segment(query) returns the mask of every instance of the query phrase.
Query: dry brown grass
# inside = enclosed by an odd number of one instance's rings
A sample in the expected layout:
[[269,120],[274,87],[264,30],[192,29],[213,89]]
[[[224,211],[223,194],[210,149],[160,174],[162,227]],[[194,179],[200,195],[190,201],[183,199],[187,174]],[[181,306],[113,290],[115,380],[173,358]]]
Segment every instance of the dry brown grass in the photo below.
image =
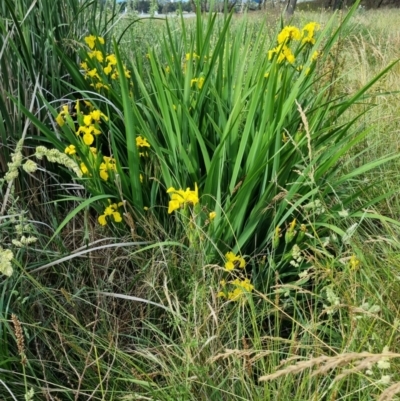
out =
[[363,352],[359,353],[347,353],[341,354],[331,357],[325,355],[307,360],[298,362],[295,364],[268,375],[261,376],[258,381],[271,381],[283,376],[291,374],[298,374],[308,370],[314,369],[310,376],[324,375],[333,370],[349,364],[354,364],[351,368],[343,370],[342,372],[335,377],[335,381],[341,380],[343,378],[348,375],[370,369],[375,364],[385,358],[390,359],[399,358],[400,354],[388,352],[378,354],[374,354],[367,352]]
[[394,396],[399,393],[400,393],[400,382],[399,382],[392,384],[392,385],[382,392],[378,400],[379,401],[389,401],[393,400]]

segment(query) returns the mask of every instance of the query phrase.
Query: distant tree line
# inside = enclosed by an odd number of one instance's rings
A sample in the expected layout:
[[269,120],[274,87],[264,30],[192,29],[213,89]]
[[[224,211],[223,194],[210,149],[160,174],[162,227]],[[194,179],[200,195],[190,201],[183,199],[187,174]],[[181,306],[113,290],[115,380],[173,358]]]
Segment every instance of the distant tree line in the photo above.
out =
[[[195,12],[197,8],[196,4],[198,0],[173,0],[175,1],[167,0],[125,0],[117,3],[117,7],[122,13],[125,9],[128,11],[134,10],[140,13],[147,13],[151,12],[152,8],[163,14],[178,12],[180,9],[183,12]],[[234,8],[238,10],[242,8],[251,9],[257,9],[261,8],[261,3],[264,3],[268,1],[280,1],[278,0],[200,0],[200,8],[202,12],[211,11],[209,10],[222,12],[226,7],[229,12]],[[101,4],[110,6],[115,0],[99,0]]]
[[116,6],[119,11],[124,13],[125,10],[130,11],[134,10],[140,13],[150,13],[152,9],[159,12],[164,14],[177,12],[180,8],[183,12],[189,12],[194,11],[193,7],[190,1],[174,1],[172,2],[168,0],[132,0],[120,1],[115,4],[113,0],[99,0],[100,4],[104,6],[112,7]]
[[391,7],[400,7],[400,0],[363,0],[362,3],[366,8],[372,8]]
[[[368,9],[375,9],[383,7],[400,7],[400,0],[362,0],[360,5]],[[322,6],[328,9],[337,10],[350,6],[354,4],[355,0],[317,0]],[[286,12],[289,16],[293,15],[297,4],[297,0],[286,0]]]
[[[362,6],[371,9],[384,7],[388,6],[395,7],[400,7],[400,0],[362,0],[360,4]],[[324,7],[334,9],[340,9],[345,6],[351,6],[354,2],[354,0],[325,0]]]
[[[197,0],[177,1],[163,0],[126,0],[117,4],[121,11],[126,9],[131,10],[135,10],[140,13],[150,13],[153,9],[163,14],[175,13],[181,10],[184,12],[194,12],[196,9]],[[200,0],[200,7],[202,12],[209,11],[211,7],[215,11],[223,11],[226,6],[229,12],[234,8],[238,11],[243,11],[244,8],[249,9],[260,9],[268,3],[275,4],[281,0],[204,0]],[[400,0],[362,0],[361,3],[362,6],[369,9],[385,7],[400,7]],[[320,6],[334,10],[336,10],[351,6],[355,0],[315,0]],[[288,15],[292,15],[296,8],[297,0],[286,0],[286,11]],[[103,4],[113,2],[113,0],[98,0]]]
[[[400,7],[400,0],[361,0],[361,6],[368,8],[374,8],[389,7],[387,6],[394,7]],[[331,8],[334,10],[336,10],[353,5],[354,0],[325,0],[325,4],[324,4],[326,8]]]

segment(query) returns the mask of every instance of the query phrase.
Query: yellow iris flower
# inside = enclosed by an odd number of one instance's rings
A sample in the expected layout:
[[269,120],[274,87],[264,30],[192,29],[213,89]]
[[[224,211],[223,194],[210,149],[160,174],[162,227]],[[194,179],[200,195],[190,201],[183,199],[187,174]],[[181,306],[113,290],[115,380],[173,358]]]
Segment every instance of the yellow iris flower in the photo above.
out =
[[55,119],[58,125],[61,127],[65,124],[65,118],[68,114],[69,116],[69,110],[68,105],[63,105],[62,108],[62,110]]
[[68,155],[74,155],[76,152],[76,147],[72,144],[65,148],[64,154],[65,152]]
[[254,288],[249,279],[247,278],[246,278],[242,280],[238,279],[234,279],[236,280],[230,282],[231,286],[232,285],[236,287],[231,291],[227,292],[225,289],[226,282],[221,282],[222,288],[223,286],[224,291],[220,291],[218,294],[219,297],[227,298],[228,300],[235,301],[245,300],[244,295],[247,293],[251,292]]
[[192,192],[189,187],[185,191],[181,189],[178,190],[171,186],[167,191],[167,193],[171,194],[171,199],[169,203],[168,213],[170,214],[174,211],[184,207],[186,204],[190,204],[194,206],[199,202],[198,190],[197,183],[195,183],[195,188]]
[[110,157],[104,156],[103,157],[104,162],[100,164],[99,169],[99,174],[102,179],[106,181],[108,180],[110,171],[116,171],[116,160]]
[[314,37],[316,31],[320,30],[320,24],[319,24],[315,22],[311,22],[307,24],[306,24],[302,30],[303,39],[302,42],[304,43],[308,43],[312,45],[315,44],[316,41]]
[[84,38],[85,43],[86,42],[90,49],[94,49],[95,45],[95,43],[96,37],[92,35],[89,36]]
[[117,63],[116,57],[115,54],[111,54],[106,57],[106,61],[108,61],[109,65],[116,65]]
[[194,86],[192,85],[197,84],[198,89],[202,89],[202,88],[204,84],[205,78],[203,77],[198,77],[200,78],[195,78],[191,80],[191,86]]
[[150,148],[150,145],[146,138],[141,137],[143,136],[139,136],[137,137],[136,138],[136,145],[138,148],[141,147],[146,147]]
[[106,207],[102,215],[99,216],[98,219],[99,224],[103,226],[107,225],[107,216],[113,217],[114,221],[114,222],[118,223],[122,221],[122,217],[120,213],[119,211],[118,213],[118,207],[122,206],[124,202],[120,202],[117,204],[115,203],[110,205]]
[[237,266],[240,268],[244,268],[246,264],[244,258],[240,256],[236,256],[233,252],[229,251],[225,256],[226,257],[225,270],[230,271],[235,270],[233,269]]
[[302,36],[300,31],[297,27],[293,26],[287,26],[282,29],[282,30],[278,35],[277,39],[279,44],[286,43],[284,42],[288,42],[291,40],[300,40]]

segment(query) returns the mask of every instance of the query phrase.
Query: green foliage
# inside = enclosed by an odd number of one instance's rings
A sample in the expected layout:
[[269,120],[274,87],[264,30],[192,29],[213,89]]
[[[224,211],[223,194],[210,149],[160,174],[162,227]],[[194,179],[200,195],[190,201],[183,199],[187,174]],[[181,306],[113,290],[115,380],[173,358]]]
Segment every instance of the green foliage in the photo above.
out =
[[[398,187],[398,156],[388,156],[387,143],[397,144],[389,131],[380,143],[371,122],[370,106],[380,98],[366,96],[380,76],[379,89],[394,87],[391,66],[371,75],[353,91],[331,80],[340,35],[349,33],[349,17],[335,30],[333,20],[314,35],[316,42],[307,44],[292,40],[289,51],[267,53],[277,45],[262,28],[263,24],[212,16],[164,24],[150,20],[151,33],[139,25],[133,29],[147,37],[140,44],[137,36],[129,43],[125,36],[100,35],[110,15],[105,13],[86,29],[77,18],[77,35],[69,52],[62,46],[64,32],[51,50],[55,86],[43,76],[42,96],[20,96],[18,90],[9,90],[2,131],[25,139],[27,127],[9,125],[26,117],[34,124],[23,147],[19,142],[19,170],[30,156],[29,145],[42,145],[34,155],[49,159],[48,172],[21,173],[4,197],[8,182],[0,182],[0,199],[6,211],[0,218],[1,246],[14,253],[12,277],[0,276],[0,399],[33,399],[185,400],[283,400],[334,399],[371,401],[377,399],[389,385],[400,380],[394,354],[388,368],[384,346],[398,353],[399,238],[395,194]],[[15,58],[0,58],[4,66],[18,73],[19,88],[39,90],[36,79],[44,59],[32,61],[33,76],[16,68],[33,55],[20,51]],[[107,238],[98,223],[112,225],[115,238]],[[18,185],[31,178],[39,182],[24,193]],[[345,370],[359,367],[358,359],[371,369],[352,373]],[[374,354],[375,362],[366,364],[364,351]],[[32,27],[23,34],[47,37]],[[268,383],[258,379],[279,371]],[[135,241],[127,240],[126,222]],[[371,209],[377,204],[385,216]],[[25,243],[31,234],[37,242]],[[380,121],[378,129],[390,131]],[[223,262],[218,253],[227,253]]]
[[[147,397],[162,400],[282,400],[340,396],[345,400],[374,400],[387,386],[380,380],[383,375],[391,375],[394,382],[399,379],[396,360],[391,359],[389,368],[382,370],[374,364],[368,366],[372,373],[366,373],[366,369],[352,374],[345,371],[355,366],[345,356],[353,352],[360,358],[365,350],[378,356],[387,345],[392,352],[399,352],[396,337],[399,331],[390,296],[399,290],[399,281],[394,279],[393,266],[400,267],[390,255],[399,245],[379,247],[382,256],[389,257],[392,263],[377,269],[375,265],[380,260],[368,253],[368,248],[360,248],[367,258],[360,269],[353,270],[350,265],[341,267],[339,261],[320,257],[315,262],[315,269],[310,274],[315,282],[329,282],[329,286],[321,291],[309,287],[312,303],[307,304],[300,301],[304,287],[278,285],[272,292],[255,294],[244,303],[222,303],[208,287],[216,287],[220,275],[216,270],[189,284],[186,292],[193,296],[189,299],[177,295],[181,290],[170,281],[174,266],[183,272],[203,270],[204,266],[193,248],[184,250],[177,261],[174,245],[159,244],[150,251],[143,248],[129,257],[141,270],[130,271],[124,259],[134,243],[120,248],[121,262],[114,262],[115,275],[103,267],[94,276],[90,260],[81,260],[79,253],[41,273],[26,273],[13,277],[7,284],[15,289],[0,300],[8,305],[3,310],[15,313],[25,328],[26,375],[22,370],[12,328],[1,315],[2,327],[8,327],[5,354],[11,357],[2,359],[0,378],[9,384],[15,395],[21,398],[26,390],[16,383],[26,380],[27,388],[33,387],[39,400],[57,392],[59,399],[74,400],[77,393],[83,398],[91,396],[113,400]],[[303,369],[286,373],[269,382],[258,381],[261,377],[292,366],[303,362]],[[324,368],[316,359],[323,355],[339,362],[320,374],[311,376],[317,369]],[[376,283],[386,287],[384,294],[377,292]],[[165,277],[160,271],[159,263],[166,264]],[[105,247],[96,257],[108,257]],[[327,281],[328,266],[335,270]],[[129,291],[146,297],[129,297]],[[346,374],[342,380],[334,380],[341,372]],[[138,276],[148,284],[139,286]],[[294,311],[287,308],[290,302],[295,306]],[[80,280],[85,280],[85,287],[79,285]],[[0,394],[7,393],[0,387]]]
[[[0,66],[1,70],[0,113],[0,165],[5,172],[6,164],[10,159],[9,146],[14,146],[19,139],[23,127],[24,115],[18,105],[11,101],[12,97],[18,98],[18,103],[28,107],[33,95],[36,106],[36,116],[42,121],[47,119],[48,111],[43,106],[43,99],[49,102],[62,98],[66,92],[65,86],[60,78],[66,76],[67,71],[57,56],[57,49],[62,49],[62,53],[69,56],[75,62],[80,39],[89,30],[95,32],[111,31],[117,15],[115,8],[109,14],[95,1],[63,0],[57,1],[47,0],[31,2],[20,0],[3,0],[0,5]],[[28,132],[28,137],[39,135],[33,127]],[[41,96],[35,95],[34,85],[38,85]]]
[[[206,246],[210,262],[216,260],[216,252],[267,256],[267,265],[253,264],[253,275],[260,289],[275,269],[283,276],[295,275],[309,266],[304,258],[293,259],[293,254],[321,248],[322,238],[333,233],[345,235],[334,223],[335,216],[350,208],[355,217],[365,204],[353,202],[363,194],[346,190],[346,184],[391,159],[387,157],[366,164],[348,173],[339,173],[340,159],[367,135],[368,131],[357,123],[366,110],[345,122],[341,117],[365,97],[368,89],[391,69],[391,64],[353,95],[334,97],[326,68],[330,61],[331,51],[355,10],[355,5],[338,28],[334,29],[334,17],[320,33],[317,24],[311,23],[302,29],[284,28],[277,37],[278,45],[269,42],[264,32],[258,31],[245,19],[233,29],[231,15],[223,19],[212,13],[205,19],[198,13],[194,30],[188,29],[182,18],[180,30],[171,30],[167,20],[167,36],[158,38],[163,45],[156,51],[150,51],[144,59],[140,53],[125,67],[117,43],[112,46],[115,54],[107,53],[108,42],[93,38],[87,50],[81,52],[85,78],[74,61],[58,51],[81,97],[92,102],[90,112],[78,111],[76,121],[69,117],[57,136],[30,115],[49,141],[60,151],[72,143],[78,151],[72,157],[86,169],[83,183],[92,196],[107,195],[118,200],[105,214],[120,222],[119,201],[132,222],[132,215],[140,236],[144,234],[141,228],[150,214],[165,227],[178,230],[183,222],[190,246]],[[182,201],[176,219],[166,213],[167,188],[192,188],[197,186],[200,202]],[[96,126],[101,135],[76,136],[90,125],[83,120],[94,110],[101,110],[107,118]],[[94,158],[88,147],[93,142],[97,152]],[[101,169],[107,169],[107,178],[101,177]],[[381,199],[369,200],[368,206]],[[143,139],[147,145],[137,145]]]

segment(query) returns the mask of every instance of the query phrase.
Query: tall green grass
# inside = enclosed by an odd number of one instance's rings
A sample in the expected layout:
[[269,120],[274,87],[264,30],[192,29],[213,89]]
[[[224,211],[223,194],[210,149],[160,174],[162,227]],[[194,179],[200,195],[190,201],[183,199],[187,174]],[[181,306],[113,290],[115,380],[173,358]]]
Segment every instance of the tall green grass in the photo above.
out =
[[[43,98],[50,103],[65,96],[68,92],[63,81],[66,77],[67,71],[58,56],[57,49],[62,49],[62,53],[77,61],[76,53],[79,47],[79,41],[89,31],[111,33],[113,25],[119,16],[115,7],[109,12],[101,6],[101,2],[72,0],[50,1],[37,1],[29,2],[21,0],[15,1],[6,0],[0,4],[0,62],[1,74],[0,87],[1,91],[0,100],[0,147],[1,151],[0,166],[3,173],[7,170],[6,166],[10,159],[10,151],[18,140],[24,124],[24,115],[19,108],[19,104],[29,107],[34,91],[35,83],[39,84],[41,96],[35,96],[35,113],[42,120],[46,119],[48,111],[43,107]],[[29,130],[28,139],[39,134],[32,126]],[[12,101],[13,96],[18,99],[17,103]]]
[[[398,267],[388,248],[379,246],[381,256],[389,257],[390,265],[374,266],[379,260],[369,248],[364,248],[365,260],[359,270],[339,269],[340,262],[321,257],[316,260],[314,270],[309,272],[310,279],[326,284],[339,302],[325,292],[308,287],[312,302],[305,304],[300,302],[306,289],[296,286],[288,286],[277,281],[271,293],[257,293],[245,303],[225,303],[215,296],[220,274],[212,267],[203,265],[193,249],[178,256],[172,247],[161,246],[152,253],[139,252],[128,258],[143,269],[133,270],[126,267],[127,251],[119,252],[120,262],[113,263],[116,274],[106,269],[106,248],[100,253],[93,253],[101,266],[91,266],[90,260],[59,265],[56,270],[22,275],[14,282],[15,288],[30,294],[24,301],[15,294],[9,303],[25,328],[26,374],[22,374],[16,349],[10,334],[8,364],[2,363],[1,379],[6,382],[19,400],[26,391],[23,382],[34,388],[37,399],[56,398],[70,400],[91,398],[122,399],[193,400],[258,400],[317,399],[374,400],[389,386],[382,381],[382,376],[390,375],[392,384],[399,380],[396,361],[398,325],[390,299],[398,290],[398,281],[393,280],[393,269]],[[185,296],[171,278],[174,267],[183,274],[191,269],[204,270],[204,278],[188,284]],[[354,373],[345,371],[356,367],[357,358],[375,360]],[[261,382],[259,378],[282,370],[282,375],[269,382]],[[376,363],[386,355],[390,356],[390,366],[382,370]],[[331,368],[325,370],[318,357],[328,357]],[[377,292],[377,283],[386,288],[384,293]],[[146,299],[129,299],[132,293]],[[77,285],[80,279],[85,280],[86,287]],[[95,273],[96,283],[86,276]],[[334,266],[336,270],[329,276],[328,269]],[[164,307],[150,306],[149,300]],[[169,266],[160,272],[160,263]],[[395,354],[386,354],[385,346]],[[109,296],[98,293],[107,290]],[[344,374],[342,379],[336,380],[339,374]]]
[[[346,237],[346,232],[334,222],[342,213],[359,219],[378,218],[377,214],[367,214],[362,210],[387,197],[388,193],[363,201],[366,188],[355,191],[346,190],[346,185],[397,156],[386,156],[346,171],[346,166],[362,156],[356,153],[342,165],[343,156],[364,140],[369,130],[361,122],[369,107],[346,117],[361,101],[365,105],[369,89],[390,71],[396,62],[390,64],[354,93],[344,96],[332,90],[330,66],[336,61],[332,49],[343,35],[356,8],[354,7],[337,27],[334,15],[322,31],[315,30],[313,41],[292,40],[287,42],[295,60],[288,61],[281,50],[271,51],[277,44],[275,37],[272,42],[262,30],[257,30],[245,19],[232,28],[231,15],[220,21],[216,14],[203,18],[199,13],[193,30],[188,30],[182,18],[180,30],[172,30],[168,24],[165,38],[160,37],[161,46],[149,51],[145,58],[140,51],[125,67],[116,42],[113,49],[118,62],[119,82],[105,72],[107,49],[99,42],[94,48],[101,56],[91,57],[93,48],[81,53],[81,58],[88,63],[88,71],[100,73],[97,79],[84,79],[79,65],[69,58],[63,57],[64,64],[82,98],[88,100],[106,116],[98,127],[103,133],[97,136],[92,146],[97,147],[97,156],[93,158],[88,147],[76,133],[87,111],[82,110],[75,121],[70,119],[57,134],[32,114],[27,113],[51,144],[61,152],[71,143],[78,151],[72,158],[79,164],[83,162],[88,170],[83,183],[93,197],[107,196],[122,202],[126,218],[134,223],[137,236],[146,234],[142,227],[150,214],[165,227],[185,228],[189,246],[204,247],[210,262],[218,260],[218,253],[266,256],[266,265],[253,264],[253,278],[263,287],[275,270],[289,277],[310,266],[304,257],[301,263],[293,262],[293,248],[305,253],[323,251],[323,237]],[[168,188],[193,189],[199,187],[200,203],[193,208],[187,205],[172,217],[167,214]],[[109,168],[110,178],[103,180],[98,171],[107,156],[113,157],[113,167]],[[136,141],[139,136],[147,140],[151,150],[137,148]],[[109,86],[96,95],[92,89],[95,84]],[[200,227],[204,234],[190,233],[192,225]],[[206,237],[212,240],[212,247],[201,241]],[[139,157],[144,150],[149,153],[148,157]],[[215,219],[209,220],[209,213],[215,213]]]
[[[122,48],[106,33],[104,45],[96,44],[104,55],[116,53],[119,81],[106,76],[101,63],[87,57],[90,52],[82,39],[90,33],[100,37],[104,31],[94,24],[80,35],[69,55],[56,43],[52,53],[60,61],[59,92],[36,98],[42,112],[38,112],[11,90],[18,113],[29,118],[39,132],[29,142],[63,150],[72,143],[78,152],[70,159],[85,163],[90,173],[79,179],[62,166],[46,165],[56,183],[56,196],[45,183],[38,185],[44,198],[18,197],[18,186],[8,199],[7,214],[0,217],[1,246],[14,250],[14,274],[0,283],[0,399],[23,399],[31,387],[36,399],[65,400],[98,399],[121,400],[357,400],[394,399],[399,380],[398,372],[398,226],[390,218],[398,216],[395,188],[398,157],[374,137],[376,129],[393,139],[385,123],[373,125],[382,109],[371,107],[388,96],[370,90],[396,81],[397,65],[386,67],[393,59],[385,59],[365,81],[356,84],[337,68],[337,41],[348,28],[350,14],[338,28],[334,18],[316,33],[316,43],[307,50],[298,42],[290,43],[297,64],[278,63],[279,53],[268,61],[268,52],[277,43],[250,20],[234,21],[210,15],[193,23],[167,23],[164,31],[154,29],[155,47]],[[95,124],[102,131],[95,140],[97,158],[75,133],[87,113],[99,109],[108,117]],[[14,248],[11,241],[16,231],[11,213],[19,215],[24,207],[38,241],[30,247]],[[193,189],[198,184],[200,201],[168,214],[168,187]],[[234,278],[249,278],[256,288],[252,293],[243,291],[240,301],[228,301],[219,295],[224,279],[230,287]],[[100,228],[98,218],[108,206],[110,202],[126,201],[118,210],[125,222],[115,223],[113,216],[106,216],[111,232]],[[84,59],[101,74],[101,82],[111,89],[94,91],[78,63]],[[247,268],[226,272],[224,253],[229,250],[245,257]],[[107,182],[98,173],[104,156],[114,157],[117,165],[109,169]],[[24,342],[22,356],[17,341],[14,313],[22,326]],[[54,122],[61,106],[69,105],[62,128]],[[135,147],[138,134],[148,140],[151,149]],[[310,59],[316,49],[322,52],[316,62]],[[301,260],[294,254],[295,245],[299,247]],[[17,140],[22,134],[22,125],[15,133]],[[83,99],[91,101],[93,108],[84,104]],[[81,110],[74,109],[79,98]],[[208,213],[216,211],[213,221]]]

